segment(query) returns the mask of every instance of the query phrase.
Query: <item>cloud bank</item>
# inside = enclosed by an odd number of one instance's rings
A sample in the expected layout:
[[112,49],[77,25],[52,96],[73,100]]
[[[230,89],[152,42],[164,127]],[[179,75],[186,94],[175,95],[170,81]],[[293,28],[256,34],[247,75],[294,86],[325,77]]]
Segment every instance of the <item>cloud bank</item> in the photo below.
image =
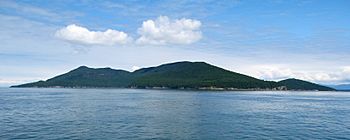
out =
[[86,45],[99,45],[110,46],[119,44],[120,45],[127,44],[132,39],[125,33],[120,31],[109,29],[103,32],[99,31],[90,31],[89,29],[73,24],[67,26],[56,31],[55,36],[61,39],[72,43],[76,43]]
[[202,34],[200,30],[199,30],[201,26],[201,22],[197,20],[183,18],[181,19],[172,20],[170,19],[166,16],[161,16],[154,20],[148,20],[143,22],[142,26],[138,30],[138,34],[141,34],[140,38],[137,39],[136,43],[139,44],[161,45],[174,44],[190,44],[195,42],[201,39],[202,38]]
[[318,83],[334,83],[338,84],[349,83],[350,81],[350,66],[346,66],[341,68],[336,72],[324,72],[320,71],[314,72],[296,71],[289,68],[280,67],[276,66],[260,66],[256,68],[261,70],[259,70],[255,75],[260,78],[262,79],[273,80],[282,80],[288,78],[295,78],[304,80],[311,81]]

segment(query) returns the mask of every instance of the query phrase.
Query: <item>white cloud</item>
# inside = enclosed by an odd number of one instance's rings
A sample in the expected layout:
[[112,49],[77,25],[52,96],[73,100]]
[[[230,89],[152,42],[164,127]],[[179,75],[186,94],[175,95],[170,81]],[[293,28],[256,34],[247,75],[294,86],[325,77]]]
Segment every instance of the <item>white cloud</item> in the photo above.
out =
[[329,83],[341,81],[342,80],[340,76],[340,75],[332,73],[322,72],[297,72],[293,73],[293,78],[297,78],[300,79],[314,82],[318,83],[322,83],[329,82]]
[[132,66],[132,71],[135,71],[141,68],[142,67],[136,66]]
[[344,68],[343,66],[343,71],[342,72],[350,75],[350,66],[345,66]]
[[[148,20],[143,22],[142,27],[138,28],[138,34],[141,36],[136,40],[136,44],[141,45],[168,45],[172,44],[183,45],[190,44],[198,41],[202,38],[202,34],[200,30],[201,22],[197,20],[183,18],[181,19],[172,20],[165,16],[161,16],[154,20]],[[133,39],[123,32],[115,30],[109,29],[103,32],[99,31],[90,31],[89,29],[73,24],[72,24],[60,29],[56,32],[55,36],[61,39],[68,41],[72,43],[76,43],[86,45],[113,45],[120,44],[124,45],[128,43],[132,43]]]
[[350,67],[348,66],[340,68],[336,72],[310,71],[304,71],[292,70],[283,66],[267,65],[263,65],[265,66],[257,66],[254,68],[258,70],[254,75],[259,78],[269,80],[280,80],[290,78],[295,78],[314,82],[319,83],[346,83],[350,82]]
[[197,20],[183,18],[181,19],[171,20],[166,16],[161,16],[154,20],[148,20],[143,22],[142,27],[138,29],[138,34],[142,35],[137,40],[136,44],[164,45],[171,44],[190,44],[195,42],[201,39],[202,38],[202,34],[200,30],[201,24],[201,22]]
[[257,69],[258,69],[257,74],[258,77],[263,79],[270,80],[279,80],[289,78],[293,76],[293,73],[291,69],[287,68],[283,68],[276,66],[258,66]]
[[84,27],[79,26],[74,24],[71,24],[66,27],[59,29],[61,30],[56,31],[55,36],[59,38],[70,42],[75,43],[86,45],[104,45],[109,46],[119,44],[126,44],[130,41],[133,40],[125,33],[120,31],[109,29],[103,32],[99,31],[91,31]]

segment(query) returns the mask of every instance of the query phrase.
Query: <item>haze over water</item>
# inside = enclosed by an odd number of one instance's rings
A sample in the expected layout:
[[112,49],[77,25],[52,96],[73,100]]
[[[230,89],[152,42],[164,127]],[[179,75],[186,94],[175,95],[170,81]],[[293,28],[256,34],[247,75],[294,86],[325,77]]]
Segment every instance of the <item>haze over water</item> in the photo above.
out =
[[258,91],[252,92],[230,91],[225,92],[207,91],[156,90],[121,89],[19,89],[0,88],[0,139],[132,139],[254,139],[350,139],[350,94],[346,92],[298,92],[280,91],[266,92]]

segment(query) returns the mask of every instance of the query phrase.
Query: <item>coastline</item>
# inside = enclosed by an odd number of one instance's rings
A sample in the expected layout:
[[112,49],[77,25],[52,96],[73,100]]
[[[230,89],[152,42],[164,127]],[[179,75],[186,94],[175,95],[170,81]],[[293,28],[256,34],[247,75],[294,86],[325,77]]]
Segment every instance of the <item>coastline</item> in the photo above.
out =
[[[73,87],[56,86],[42,87],[23,87],[11,86],[7,88],[31,88],[56,89],[54,88],[61,89],[137,89],[156,90],[171,90],[190,91],[293,91],[298,92],[307,91],[322,92],[322,90],[297,90],[279,89],[260,89],[256,88],[252,89],[247,89],[229,88],[224,88],[208,87],[190,88],[178,88],[160,87],[146,87],[142,88],[138,87],[92,87],[88,86],[84,87],[79,86]],[[331,91],[338,92],[350,92],[350,90],[333,90]]]

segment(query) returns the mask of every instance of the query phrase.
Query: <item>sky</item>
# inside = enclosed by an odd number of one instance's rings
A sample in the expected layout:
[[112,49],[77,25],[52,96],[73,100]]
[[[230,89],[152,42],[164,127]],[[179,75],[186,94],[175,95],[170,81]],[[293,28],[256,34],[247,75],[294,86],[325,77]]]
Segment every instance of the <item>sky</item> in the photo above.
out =
[[350,84],[350,1],[346,0],[220,0],[145,0],[113,1],[103,0],[99,1],[87,0],[52,0],[48,1],[36,0],[24,0],[16,1],[0,0],[0,86],[6,86],[41,80],[45,80],[83,65],[94,68],[107,67],[131,71],[144,67],[155,66],[166,63],[181,61],[203,61],[226,69],[255,77],[260,79],[276,81],[287,78],[297,78],[323,84]]

